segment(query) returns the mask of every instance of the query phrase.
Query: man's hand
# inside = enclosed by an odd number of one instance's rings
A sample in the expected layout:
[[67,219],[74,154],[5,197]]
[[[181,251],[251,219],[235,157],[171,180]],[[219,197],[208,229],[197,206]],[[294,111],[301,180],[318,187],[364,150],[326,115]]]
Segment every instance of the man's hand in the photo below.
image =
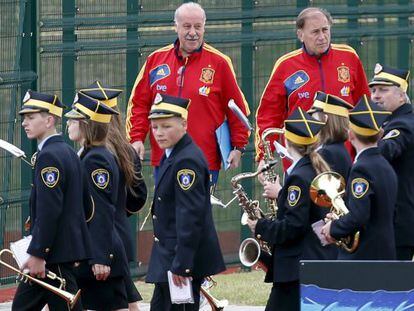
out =
[[23,266],[21,270],[28,269],[31,276],[39,278],[45,278],[46,275],[45,268],[46,263],[44,259],[38,257],[32,256],[29,257],[29,258]]
[[141,161],[144,160],[145,149],[144,145],[142,141],[136,141],[132,143],[132,146],[137,153]]
[[229,164],[229,168],[236,168],[239,166],[241,158],[242,152],[238,150],[232,150],[230,153],[228,158],[227,161]]
[[182,276],[172,273],[172,278],[175,285],[181,288],[182,286],[187,284],[187,280],[191,281],[192,279],[192,277],[186,277]]
[[322,228],[321,230],[321,234],[325,237],[329,244],[332,244],[336,242],[336,241],[330,234],[330,232],[332,221],[328,221]]
[[264,190],[263,195],[265,198],[276,199],[282,187],[280,184],[280,180],[278,175],[274,183],[268,181],[264,181]]
[[110,270],[111,270],[110,266],[103,265],[99,264],[95,264],[92,266],[92,270],[96,280],[101,281],[101,280],[104,281],[107,279],[110,274]]

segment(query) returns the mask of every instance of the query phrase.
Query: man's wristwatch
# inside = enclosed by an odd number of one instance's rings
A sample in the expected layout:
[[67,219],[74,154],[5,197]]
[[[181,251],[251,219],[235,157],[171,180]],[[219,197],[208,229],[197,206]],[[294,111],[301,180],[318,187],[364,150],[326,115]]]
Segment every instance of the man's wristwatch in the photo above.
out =
[[233,150],[237,150],[241,152],[241,156],[242,155],[245,153],[246,149],[245,147],[234,147]]

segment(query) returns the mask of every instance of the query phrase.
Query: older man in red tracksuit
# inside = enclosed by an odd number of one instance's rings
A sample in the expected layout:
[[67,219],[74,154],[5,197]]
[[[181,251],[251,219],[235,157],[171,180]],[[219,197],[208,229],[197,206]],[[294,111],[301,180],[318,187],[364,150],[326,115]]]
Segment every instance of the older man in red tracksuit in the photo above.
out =
[[356,52],[350,46],[341,44],[331,44],[330,35],[330,28],[332,24],[332,19],[329,13],[322,9],[313,7],[303,10],[299,15],[296,23],[298,38],[303,44],[302,48],[291,52],[284,55],[277,60],[263,94],[256,114],[256,159],[260,160],[263,155],[261,143],[261,134],[265,129],[274,127],[278,128],[283,127],[283,122],[291,112],[299,106],[306,111],[312,106],[315,93],[319,91],[335,95],[354,105],[363,94],[370,94],[365,73],[361,62]]
[[[244,114],[249,115],[249,109],[243,94],[238,86],[230,58],[203,41],[205,18],[205,13],[200,5],[191,2],[181,5],[176,11],[175,15],[176,31],[179,37],[174,44],[169,45],[154,52],[148,57],[137,78],[128,104],[127,129],[130,141],[139,154],[143,158],[143,146],[149,127],[148,116],[151,106],[157,93],[191,99],[188,115],[188,132],[195,142],[202,150],[208,162],[210,172],[214,182],[218,175],[221,165],[221,158],[219,153],[215,131],[227,118],[230,131],[232,150],[227,160],[231,167],[238,167],[240,158],[248,141],[248,132],[234,114],[228,108],[228,101],[233,98]],[[150,133],[151,151],[151,162],[152,166],[158,166],[162,152]]]

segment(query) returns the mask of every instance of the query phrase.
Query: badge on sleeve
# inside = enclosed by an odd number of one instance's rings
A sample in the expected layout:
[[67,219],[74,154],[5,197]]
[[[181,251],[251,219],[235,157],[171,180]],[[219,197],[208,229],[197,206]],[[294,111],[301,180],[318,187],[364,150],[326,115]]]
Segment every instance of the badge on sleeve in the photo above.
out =
[[300,197],[301,193],[301,189],[297,186],[290,186],[288,189],[288,202],[291,207],[292,205],[292,207],[296,205]]
[[384,140],[387,139],[394,138],[400,135],[400,131],[398,129],[394,129],[392,130],[385,135],[382,139]]
[[177,172],[177,180],[179,185],[183,190],[187,190],[190,189],[193,184],[195,180],[196,176],[194,171],[190,169],[183,169]]
[[109,173],[107,170],[103,169],[97,169],[93,171],[91,175],[94,183],[97,187],[101,189],[105,189],[107,186],[109,182]]
[[362,178],[357,178],[353,179],[351,184],[352,186],[352,193],[355,198],[362,198],[368,190],[369,189],[369,185],[368,181]]
[[41,176],[44,183],[47,187],[52,188],[56,186],[59,180],[59,170],[55,167],[46,167],[41,170]]

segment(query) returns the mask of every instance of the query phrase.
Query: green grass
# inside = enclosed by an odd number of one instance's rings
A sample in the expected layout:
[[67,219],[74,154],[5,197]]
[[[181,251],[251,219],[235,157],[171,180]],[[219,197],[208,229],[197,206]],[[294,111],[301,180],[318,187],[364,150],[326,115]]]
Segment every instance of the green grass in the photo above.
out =
[[[248,272],[237,272],[229,274],[222,274],[212,277],[218,284],[210,290],[212,295],[219,300],[227,299],[231,305],[240,305],[263,306],[265,305],[269,295],[271,287],[270,283],[264,283],[264,272],[260,270],[256,271]],[[143,302],[149,303],[153,292],[153,285],[144,283],[143,281],[138,281],[135,283],[143,298]]]

